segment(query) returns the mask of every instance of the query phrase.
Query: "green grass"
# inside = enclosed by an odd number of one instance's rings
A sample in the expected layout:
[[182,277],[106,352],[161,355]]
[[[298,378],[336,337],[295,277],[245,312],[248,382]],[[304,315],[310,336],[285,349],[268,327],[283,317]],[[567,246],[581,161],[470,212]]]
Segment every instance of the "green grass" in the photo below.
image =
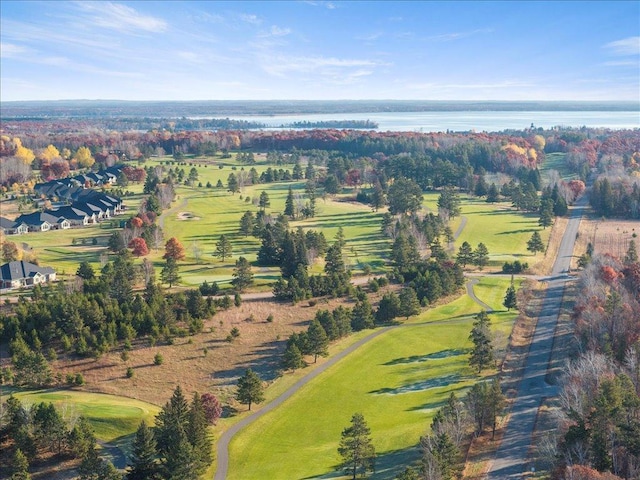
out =
[[[230,446],[231,461],[228,479],[270,478],[275,479],[333,477],[338,460],[337,447],[341,432],[355,412],[362,412],[370,427],[378,456],[375,478],[394,478],[401,466],[417,457],[416,445],[420,436],[426,432],[435,411],[453,390],[460,396],[477,378],[468,366],[466,353],[470,345],[468,338],[474,315],[480,308],[466,295],[450,303],[424,313],[414,320],[374,339],[315,379],[280,407],[262,417],[235,436]],[[503,292],[509,282],[504,279],[485,283],[483,278],[480,296],[497,289]],[[494,326],[513,321],[514,313],[504,313]],[[491,305],[496,294],[491,293],[486,300]]]
[[145,420],[149,426],[153,424],[155,415],[159,412],[159,407],[148,403],[129,398],[111,395],[69,390],[56,389],[54,390],[42,390],[16,391],[12,394],[25,405],[30,405],[42,402],[52,402],[68,419],[79,416],[85,416],[93,428],[97,439],[109,442],[134,433],[138,427],[140,421]]
[[578,178],[577,174],[571,171],[566,162],[566,153],[552,153],[546,154],[545,159],[541,166],[540,171],[543,178],[551,170],[556,170],[560,175],[563,180],[567,181]]

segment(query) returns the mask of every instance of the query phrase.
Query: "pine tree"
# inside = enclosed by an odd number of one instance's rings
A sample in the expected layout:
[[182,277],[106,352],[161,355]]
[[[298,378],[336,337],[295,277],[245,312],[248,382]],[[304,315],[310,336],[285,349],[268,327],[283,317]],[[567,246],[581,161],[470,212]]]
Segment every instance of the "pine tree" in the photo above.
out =
[[166,260],[165,266],[162,268],[160,276],[162,283],[169,283],[169,288],[171,288],[173,284],[177,283],[180,279],[178,266],[176,260],[171,257]]
[[538,231],[535,231],[532,236],[527,242],[527,250],[531,252],[535,255],[538,252],[544,252],[545,248],[544,244]]
[[476,249],[473,253],[473,264],[481,270],[488,264],[489,258],[489,253],[487,248],[484,243],[479,243]]
[[233,279],[232,279],[231,283],[234,287],[238,293],[244,292],[247,288],[253,284],[253,275],[251,269],[251,265],[245,257],[239,257],[236,262],[234,270],[232,275]]
[[399,313],[404,316],[408,319],[410,315],[411,316],[420,313],[420,303],[418,299],[417,295],[415,291],[412,287],[406,287],[400,292],[399,299],[400,306]]
[[342,248],[340,243],[337,241],[330,247],[329,247],[325,256],[325,265],[324,269],[326,274],[339,274],[344,273],[346,269],[342,252]]
[[157,450],[160,456],[164,458],[169,456],[172,444],[174,441],[178,431],[184,432],[187,426],[189,406],[180,386],[178,385],[174,391],[171,398],[163,407],[160,412],[156,417],[155,424],[155,437],[157,445]]
[[283,356],[282,365],[284,369],[291,370],[295,370],[304,367],[305,363],[302,355],[299,348],[295,343],[291,343],[286,346]]
[[285,215],[291,218],[295,218],[295,206],[293,192],[291,187],[289,187],[287,197],[285,203],[284,215]]
[[352,311],[351,326],[354,331],[358,331],[374,327],[374,320],[372,308],[367,298],[357,302]]
[[495,437],[495,433],[497,424],[497,418],[503,411],[506,405],[506,399],[503,393],[498,379],[497,378],[492,381],[491,386],[488,392],[489,398],[488,403],[489,415],[492,427],[492,441]]
[[456,254],[456,259],[457,263],[461,265],[465,269],[466,265],[472,263],[473,259],[473,250],[471,245],[465,240],[460,247],[457,256]]
[[493,346],[491,341],[490,320],[486,312],[482,311],[477,315],[469,337],[474,345],[471,352],[469,360],[469,365],[478,367],[479,374],[485,368],[489,366],[493,360]]
[[227,180],[227,190],[231,192],[233,194],[239,191],[239,185],[236,177],[234,173],[230,173]]
[[375,316],[375,320],[377,324],[384,324],[390,322],[395,318],[400,315],[400,300],[394,292],[387,292],[382,298],[379,303]]
[[12,460],[11,465],[13,473],[10,480],[31,480],[30,474],[28,473],[29,463],[27,458],[21,450],[20,448],[17,448],[14,453]]
[[212,461],[211,450],[212,442],[208,432],[208,424],[203,404],[200,395],[196,392],[191,403],[188,416],[188,422],[186,432],[188,441],[192,446],[195,459],[195,470],[198,475],[202,475],[206,470]]
[[541,226],[545,229],[553,224],[554,215],[553,206],[553,201],[550,199],[546,199],[541,203],[540,210],[540,217],[538,222],[540,226]]
[[362,414],[356,412],[351,419],[351,425],[343,430],[338,450],[343,459],[342,468],[351,475],[354,480],[359,472],[365,473],[374,470],[375,460],[375,450],[370,436],[371,432]]
[[314,319],[309,326],[307,333],[308,350],[310,354],[314,355],[314,363],[316,363],[318,355],[325,357],[328,355],[328,343],[329,343],[327,335],[325,331],[317,319]]
[[270,207],[270,201],[268,193],[266,191],[262,191],[259,198],[259,206],[263,212],[266,208]]
[[219,257],[223,263],[226,259],[232,255],[232,244],[225,235],[221,235],[216,245],[216,250],[214,256]]
[[508,288],[505,295],[504,299],[503,304],[509,312],[511,308],[517,308],[517,297],[515,288],[513,282]]
[[636,247],[636,244],[634,239],[632,239],[629,244],[628,249],[625,255],[624,260],[624,265],[628,265],[639,262],[638,261],[638,255]]
[[236,399],[242,404],[247,404],[250,411],[252,403],[261,403],[264,399],[264,388],[261,380],[257,374],[250,369],[247,369],[244,376],[238,380],[238,386],[236,394]]
[[128,472],[126,476],[126,480],[161,480],[160,469],[156,459],[156,443],[154,439],[153,432],[147,425],[145,421],[142,421],[139,426],[132,446],[132,453]]
[[250,211],[246,211],[241,218],[240,223],[240,233],[246,237],[251,234],[254,228],[255,223],[254,214]]
[[495,203],[499,201],[499,192],[497,187],[495,183],[492,183],[489,188],[487,194],[486,202],[489,203]]

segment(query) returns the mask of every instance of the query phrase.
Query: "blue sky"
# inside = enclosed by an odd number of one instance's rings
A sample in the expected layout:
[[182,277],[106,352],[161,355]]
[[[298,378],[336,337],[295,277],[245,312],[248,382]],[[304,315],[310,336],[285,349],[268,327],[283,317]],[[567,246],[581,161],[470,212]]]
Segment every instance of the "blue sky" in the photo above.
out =
[[498,2],[345,2],[341,1],[231,2],[146,1],[134,2],[37,2],[0,0],[0,100],[112,99],[135,100],[320,99],[523,100],[640,100],[640,2],[587,1],[553,2],[502,1]]

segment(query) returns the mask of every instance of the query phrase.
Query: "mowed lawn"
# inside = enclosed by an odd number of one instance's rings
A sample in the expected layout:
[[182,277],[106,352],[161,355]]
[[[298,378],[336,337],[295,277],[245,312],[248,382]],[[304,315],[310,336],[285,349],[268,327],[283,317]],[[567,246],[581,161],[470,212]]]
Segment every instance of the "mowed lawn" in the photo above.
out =
[[33,405],[41,402],[52,403],[63,415],[67,420],[81,416],[85,416],[93,428],[96,436],[99,440],[111,442],[119,438],[134,433],[143,419],[149,425],[153,425],[155,416],[160,410],[158,406],[129,398],[111,395],[60,389],[54,390],[16,391],[12,394],[25,405]]
[[[481,308],[465,295],[450,303],[423,313],[418,317],[381,335],[357,350],[308,384],[282,406],[260,418],[238,434],[231,443],[229,479],[288,479],[340,477],[343,473],[335,470],[340,461],[337,449],[342,429],[349,425],[350,418],[356,412],[362,412],[369,425],[378,456],[374,478],[394,478],[407,463],[418,457],[416,446],[420,436],[427,432],[433,415],[453,391],[461,396],[478,378],[467,363],[468,351],[471,345],[468,339],[474,316]],[[504,329],[514,321],[515,313],[505,313],[494,319],[495,328]],[[503,292],[509,284],[508,280],[491,280],[486,291],[497,289]],[[486,302],[493,306],[494,298],[487,298]]]

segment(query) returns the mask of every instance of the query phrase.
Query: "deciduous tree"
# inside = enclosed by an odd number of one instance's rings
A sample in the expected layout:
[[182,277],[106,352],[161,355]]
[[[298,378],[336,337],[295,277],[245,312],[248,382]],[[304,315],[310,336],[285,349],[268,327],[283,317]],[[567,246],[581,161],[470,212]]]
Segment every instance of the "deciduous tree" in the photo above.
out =
[[176,261],[183,260],[185,257],[185,251],[183,246],[174,236],[166,242],[165,247],[165,252],[162,258],[166,259],[172,258]]
[[135,237],[129,243],[128,247],[132,249],[132,254],[138,257],[147,255],[149,252],[146,242],[143,238],[139,237]]

